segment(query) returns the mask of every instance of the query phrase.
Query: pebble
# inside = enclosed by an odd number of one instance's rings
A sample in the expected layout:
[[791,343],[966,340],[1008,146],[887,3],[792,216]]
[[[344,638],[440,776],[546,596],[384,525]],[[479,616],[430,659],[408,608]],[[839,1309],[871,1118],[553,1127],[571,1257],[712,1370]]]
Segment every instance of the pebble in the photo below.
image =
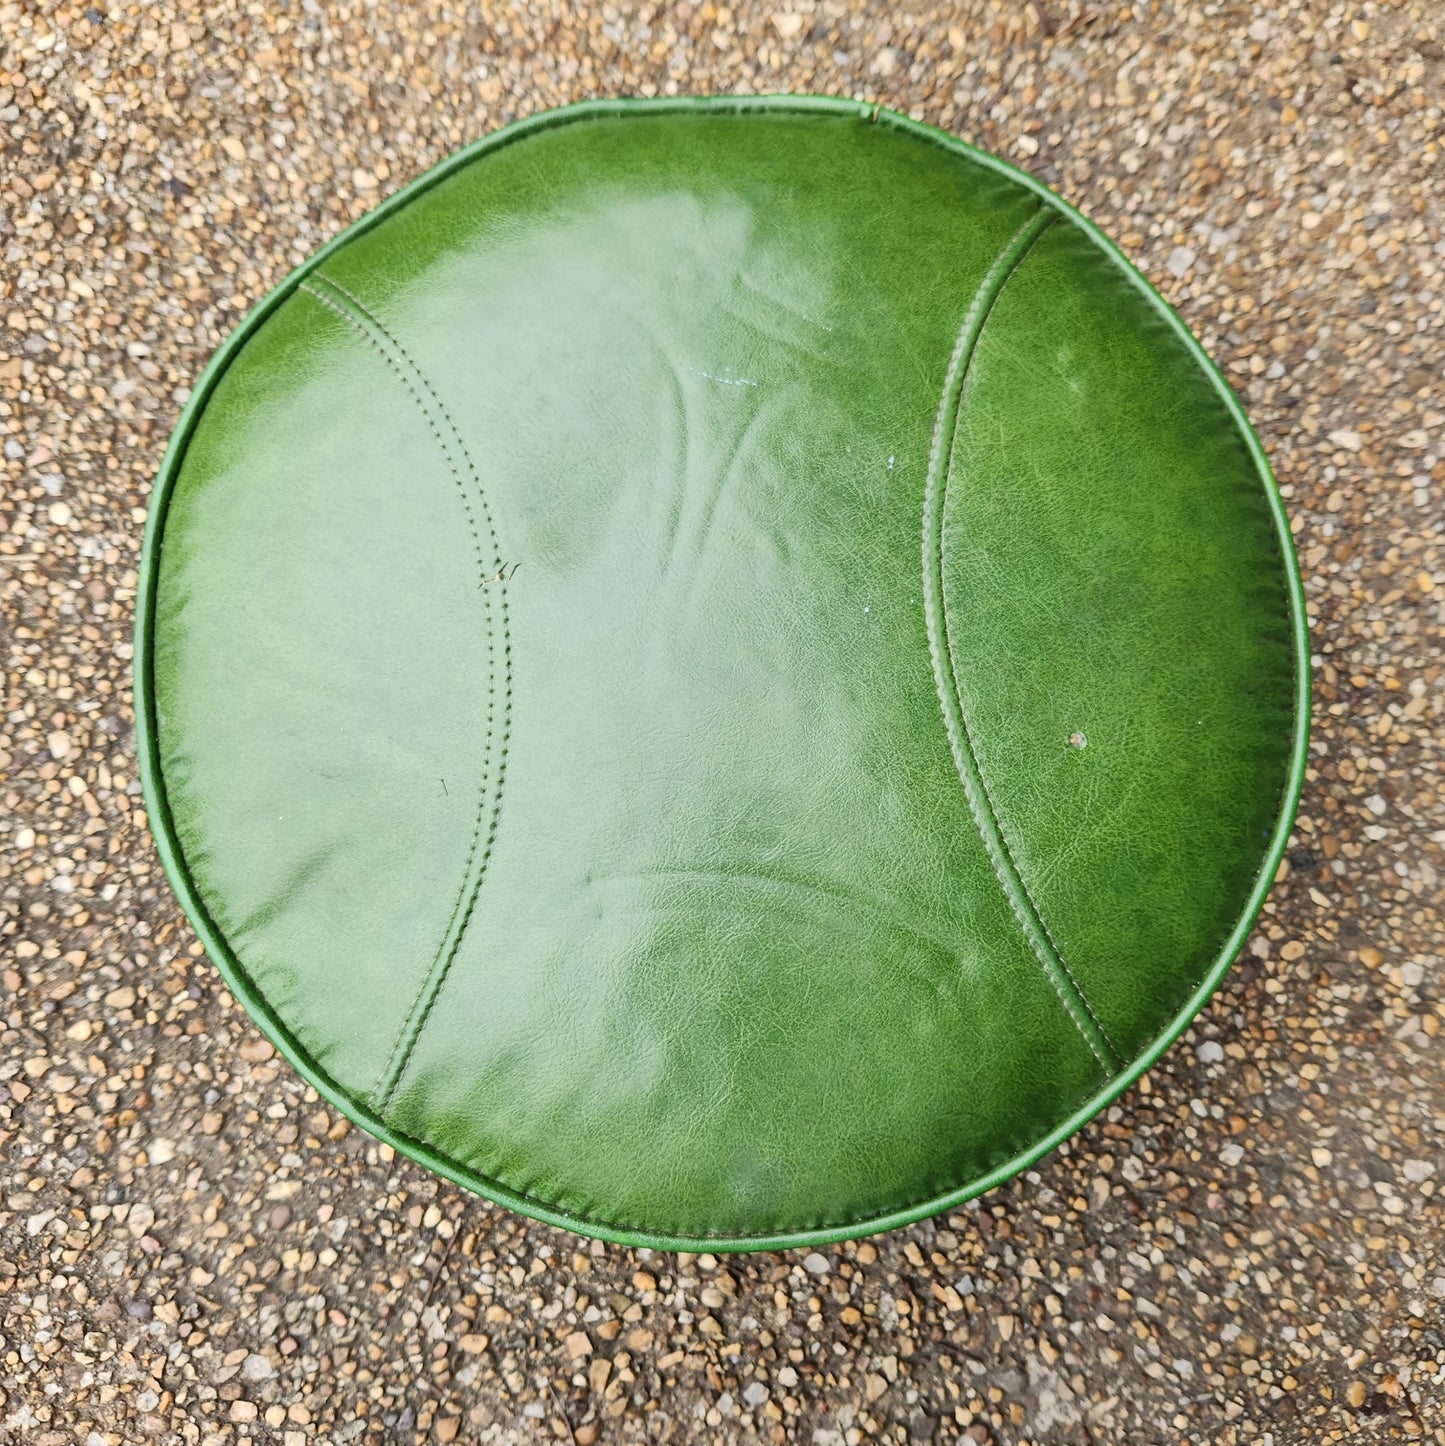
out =
[[275,1368],[267,1357],[258,1353],[252,1353],[246,1357],[241,1367],[241,1374],[247,1381],[256,1382],[268,1380],[276,1375]]
[[155,1165],[162,1165],[168,1163],[174,1159],[176,1154],[176,1143],[164,1138],[158,1137],[151,1141],[147,1148],[146,1153],[148,1163]]
[[1194,264],[1197,254],[1193,248],[1186,246],[1177,246],[1171,250],[1166,262],[1167,269],[1177,278],[1183,278]]
[[[0,279],[0,648],[6,670],[0,741],[0,1310],[6,1355],[0,1434],[33,1443],[399,1446],[455,1441],[979,1442],[1168,1441],[1199,1443],[1445,1439],[1445,1229],[1438,1163],[1445,1155],[1441,886],[1445,863],[1445,413],[1438,371],[1445,314],[1445,63],[1435,4],[1108,5],[1077,0],[850,7],[824,0],[631,6],[263,4],[104,6],[0,2]],[[1243,955],[1203,1014],[1195,1048],[1175,1048],[1070,1143],[1012,1182],[929,1223],[824,1251],[691,1258],[585,1242],[476,1201],[364,1136],[299,1080],[227,995],[162,879],[140,797],[128,676],[140,537],[152,479],[186,391],[232,326],[300,259],[430,164],[511,118],[590,95],[826,91],[889,104],[1017,160],[1088,212],[1186,318],[1237,390],[1277,470],[1302,562],[1314,660],[1314,731],[1303,802],[1282,870]]]

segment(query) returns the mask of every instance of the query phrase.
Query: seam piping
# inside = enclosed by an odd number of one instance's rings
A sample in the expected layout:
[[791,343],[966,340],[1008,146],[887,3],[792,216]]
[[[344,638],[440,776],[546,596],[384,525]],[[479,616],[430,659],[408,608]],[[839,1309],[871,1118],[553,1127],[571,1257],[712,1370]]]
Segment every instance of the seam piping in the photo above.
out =
[[992,868],[1026,939],[1067,1012],[1106,1075],[1116,1072],[1121,1062],[1098,1019],[1052,939],[1010,851],[976,753],[959,686],[957,669],[948,635],[943,563],[943,518],[951,469],[951,453],[964,389],[979,339],[1000,295],[1035,243],[1060,214],[1043,206],[1020,227],[986,274],[965,315],[949,364],[930,451],[923,514],[922,545],[923,590],[930,652],[940,704],[956,767],[977,830],[985,846]]
[[[509,745],[512,695],[510,632],[505,580],[497,579],[502,637],[502,670],[504,678],[500,748],[493,766],[496,704],[496,627],[488,626],[488,712],[483,770],[476,816],[462,882],[445,931],[388,1054],[386,1066],[370,1097],[377,1114],[385,1116],[450,970],[471,919],[496,836]],[[461,497],[482,577],[488,571],[476,516],[455,458],[460,457],[479,501],[492,555],[491,569],[501,568],[500,549],[491,513],[473,460],[460,433],[437,392],[410,354],[366,305],[348,289],[318,271],[298,287],[359,331],[394,371],[418,407],[437,442]],[[492,804],[484,843],[482,837],[489,792]],[[490,619],[493,606],[488,588],[485,605]],[[430,397],[436,415],[423,397]]]

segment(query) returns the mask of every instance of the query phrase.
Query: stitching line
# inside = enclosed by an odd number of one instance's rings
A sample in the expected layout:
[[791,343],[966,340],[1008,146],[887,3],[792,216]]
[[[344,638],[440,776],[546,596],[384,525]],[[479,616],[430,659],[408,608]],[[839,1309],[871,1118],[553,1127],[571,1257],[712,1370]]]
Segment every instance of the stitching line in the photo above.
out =
[[[997,807],[985,772],[974,754],[979,779],[998,825],[1001,841],[1025,897],[1057,960],[1073,986],[1079,1002],[1087,1012],[1115,1059],[1105,1068],[1116,1068],[1122,1056],[1069,965],[1013,856],[1001,812]],[[947,643],[946,619],[948,610],[946,556],[946,535],[941,527],[952,477],[952,443],[957,430],[960,406],[954,415],[948,462],[944,474],[942,502],[940,508],[939,544],[941,597],[945,623],[944,637]],[[957,689],[957,674],[950,641],[948,655],[957,693],[959,710],[972,753],[972,731],[969,726],[961,689]],[[999,294],[1034,243],[1057,217],[1053,215],[1025,246],[999,288]],[[959,383],[958,395],[960,403],[977,342],[977,335]],[[988,312],[979,323],[980,336],[992,309],[992,301]]]
[[[493,628],[488,628],[488,711],[483,776],[463,880],[446,929],[392,1045],[383,1074],[370,1095],[378,1115],[384,1117],[439,996],[474,911],[497,832],[509,744],[512,694],[510,633],[505,581],[499,579],[505,684],[502,733],[494,780],[490,776],[494,737],[496,664]],[[473,460],[460,433],[437,392],[410,354],[366,305],[348,289],[318,271],[313,278],[341,294],[361,313],[361,317],[304,281],[299,287],[348,323],[368,341],[399,378],[421,412],[446,461],[462,501],[481,575],[487,571],[474,509],[450,448],[430,409],[400,363],[384,347],[375,332],[395,349],[436,407],[469,474],[481,506],[493,555],[493,567],[500,565],[500,549],[493,519]],[[478,852],[488,792],[492,794],[491,818],[484,847]]]
[[[669,1237],[675,1240],[736,1241],[763,1240],[785,1235],[847,1228],[889,1215],[908,1212],[951,1193],[949,1187],[930,1187],[927,1193],[899,1204],[887,1204],[867,1216],[825,1217],[742,1232],[714,1228],[694,1229],[642,1224],[633,1220],[610,1218],[595,1212],[567,1210],[555,1203],[499,1181],[461,1162],[428,1141],[387,1125],[388,1132],[401,1142],[418,1147],[448,1161],[479,1184],[506,1194],[519,1203],[560,1215],[584,1225],[594,1224],[615,1230]],[[1006,1142],[987,1151],[982,1164],[973,1171],[976,1180],[1023,1154],[1039,1137],[1023,1135],[1016,1129]],[[1057,1118],[1039,1126],[1045,1132],[1054,1128],[1078,1107],[1075,1101],[1063,1105]],[[950,1209],[982,1192],[954,1201]],[[411,1157],[411,1163],[430,1168],[423,1162]],[[501,1203],[480,1192],[491,1204]]]
[[943,516],[951,470],[951,455],[964,387],[982,332],[1005,286],[1044,231],[1060,217],[1058,212],[1042,207],[1020,227],[986,275],[966,312],[949,364],[930,451],[924,501],[922,539],[923,588],[931,658],[942,712],[960,781],[995,874],[1026,939],[1070,1017],[1106,1075],[1119,1069],[1119,1056],[1048,931],[1020,873],[1001,828],[999,814],[978,761],[964,705],[948,632],[944,555]]

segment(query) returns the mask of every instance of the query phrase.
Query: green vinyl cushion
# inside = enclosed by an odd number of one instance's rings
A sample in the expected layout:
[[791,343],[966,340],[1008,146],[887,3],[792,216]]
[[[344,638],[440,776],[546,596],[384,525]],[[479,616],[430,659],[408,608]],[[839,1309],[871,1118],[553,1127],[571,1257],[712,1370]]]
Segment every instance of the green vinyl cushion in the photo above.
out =
[[863,1234],[947,1208],[1023,1169],[1113,1099],[1188,1024],[1241,946],[1281,858],[1303,770],[1307,688],[1303,611],[1288,530],[1264,457],[1229,389],[1176,317],[1099,232],[1031,178],[937,131],[854,102],[779,98],[593,103],[516,124],[456,156],[391,199],[288,278],[226,343],[187,405],[154,495],[143,573],[136,676],[148,808],[172,882],[228,983],[297,1068],[354,1121],[444,1175],[516,1210],[609,1239],[684,1248],[769,1248]]

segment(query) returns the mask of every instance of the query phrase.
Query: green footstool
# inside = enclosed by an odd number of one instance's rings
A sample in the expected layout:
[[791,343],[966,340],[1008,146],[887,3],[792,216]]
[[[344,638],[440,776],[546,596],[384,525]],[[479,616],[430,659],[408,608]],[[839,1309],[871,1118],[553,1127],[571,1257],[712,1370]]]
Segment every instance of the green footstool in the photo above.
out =
[[727,1250],[821,1243],[903,1224],[960,1203],[1033,1163],[1121,1093],[1191,1021],[1241,946],[1281,859],[1304,767],[1308,687],[1303,605],[1287,525],[1264,458],[1231,392],[1178,319],[1100,233],[1035,181],[935,130],[856,102],[784,98],[592,103],[511,126],[427,173],[325,248],[261,304],[223,347],[186,408],[154,494],[143,572],[135,674],[147,805],[171,880],[211,955],[246,1008],[322,1096],[385,1142],[467,1188],[542,1220],[628,1243]]

